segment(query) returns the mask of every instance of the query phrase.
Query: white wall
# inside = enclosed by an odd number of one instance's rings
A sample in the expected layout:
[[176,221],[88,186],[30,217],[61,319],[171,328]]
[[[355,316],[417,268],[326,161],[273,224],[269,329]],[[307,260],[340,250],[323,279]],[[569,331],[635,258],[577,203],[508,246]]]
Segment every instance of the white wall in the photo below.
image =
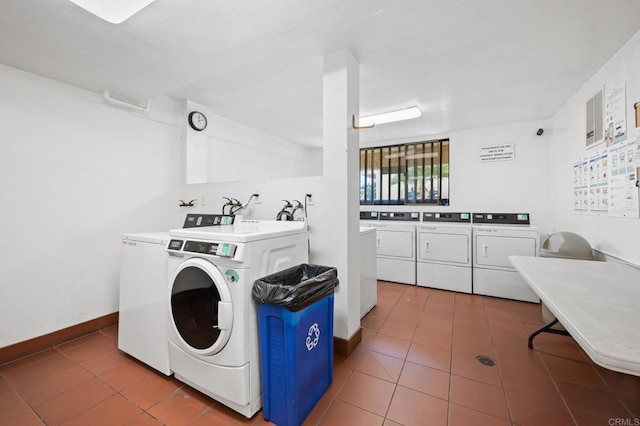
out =
[[[283,205],[283,199],[305,201],[305,194],[313,193],[313,205],[308,206],[307,211],[310,230],[310,262],[337,267],[340,283],[336,293],[334,324],[334,335],[344,339],[349,338],[359,329],[359,233],[357,213],[358,203],[357,160],[358,156],[357,135],[353,134],[354,130],[347,131],[349,122],[348,105],[357,104],[357,91],[353,94],[353,76],[343,69],[344,63],[338,61],[338,65],[333,64],[336,75],[330,76],[340,80],[329,85],[329,93],[325,92],[325,100],[331,99],[329,108],[334,114],[328,119],[338,122],[332,126],[333,135],[325,135],[325,145],[330,144],[328,152],[319,151],[317,155],[323,156],[323,176],[290,178],[257,179],[245,181],[191,185],[184,183],[180,198],[187,199],[205,200],[206,205],[198,204],[190,212],[220,212],[225,200],[221,197],[233,197],[244,203],[254,193],[260,193],[261,204],[251,203],[247,208],[237,213],[251,219],[274,219]],[[259,165],[264,158],[258,156],[242,160]],[[350,203],[346,198],[347,194],[354,195]],[[238,137],[230,134],[230,140]],[[338,57],[346,53],[337,52]],[[347,170],[349,164],[352,169]]]
[[[329,180],[320,177],[305,177],[292,179],[284,178],[212,184],[188,185],[183,186],[180,198],[187,199],[200,199],[204,197],[207,202],[205,206],[199,205],[185,210],[181,217],[187,212],[214,213],[220,212],[225,201],[222,197],[231,197],[239,199],[244,204],[254,192],[260,194],[261,204],[256,204],[252,201],[247,208],[238,212],[248,219],[275,220],[277,214],[283,205],[283,199],[291,200],[296,199],[304,203],[305,193],[313,193],[314,204],[308,206],[307,212],[310,229],[310,262],[330,266],[336,266],[336,256],[341,257],[342,261],[348,258],[344,248],[335,246],[335,241],[339,234],[333,225],[336,219],[334,208],[335,204],[334,189]],[[340,315],[342,328],[336,329],[336,335],[343,338],[349,337],[346,331],[346,312],[335,315]],[[342,285],[348,283],[339,270],[339,278]]]
[[324,185],[331,190],[331,209],[333,216],[326,225],[327,232],[332,232],[331,241],[333,250],[327,257],[329,264],[336,267],[341,278],[341,285],[337,290],[335,299],[334,332],[338,337],[349,339],[360,330],[360,268],[359,199],[359,132],[353,128],[351,117],[359,115],[359,62],[348,49],[342,49],[324,56],[323,61],[323,169]]
[[[551,228],[549,209],[549,183],[548,132],[540,136],[535,135],[538,128],[547,126],[548,122],[531,122],[490,128],[456,132],[449,135],[451,142],[451,205],[447,207],[427,206],[375,206],[381,210],[426,211],[430,210],[506,212],[527,212],[531,214],[532,224],[540,227],[540,231],[544,236]],[[261,204],[252,203],[240,213],[250,219],[274,219],[283,204],[282,199],[304,201],[304,193],[314,192],[314,205],[308,206],[308,217],[310,225],[311,262],[335,266],[337,261],[342,265],[347,256],[350,262],[357,257],[350,252],[344,253],[342,247],[334,247],[339,233],[345,230],[337,219],[335,207],[337,192],[331,179],[324,177],[260,180],[219,184],[183,185],[181,199],[207,199],[207,206],[197,206],[189,211],[198,212],[220,212],[225,201],[222,197],[234,197],[245,203],[253,193],[260,193]],[[480,164],[478,158],[479,146],[515,143],[515,160]],[[345,306],[336,312],[336,335],[343,338],[349,337],[347,320],[356,319],[347,317]],[[368,210],[371,206],[360,206],[361,210]],[[336,256],[343,256],[342,260],[336,260]],[[434,136],[423,140],[446,136]],[[392,143],[408,142],[396,140]]]
[[[117,311],[121,233],[180,227],[187,211],[219,212],[225,195],[246,201],[252,193],[260,193],[262,204],[252,204],[242,212],[247,218],[274,219],[284,199],[304,201],[304,193],[314,193],[314,204],[307,209],[311,232],[311,261],[325,265],[348,253],[336,252],[333,243],[334,229],[333,186],[322,177],[257,179],[219,184],[187,185],[184,180],[183,105],[165,98],[153,101],[151,114],[134,113],[104,104],[101,96],[0,65],[0,232],[2,236],[0,272],[0,347],[5,346]],[[599,250],[640,263],[640,240],[640,220],[573,215],[571,163],[584,154],[584,103],[601,85],[622,77],[626,81],[628,110],[640,97],[640,36],[636,35],[617,55],[560,109],[551,122],[524,123],[379,143],[397,143],[448,137],[451,141],[450,207],[423,206],[419,210],[528,212],[543,234],[564,229],[582,234]],[[516,144],[516,160],[481,164],[478,160],[478,147],[506,143]],[[177,208],[178,199],[206,201],[189,210]],[[391,210],[417,210],[414,206],[387,207]],[[542,137],[534,135],[539,126],[546,130]],[[634,123],[629,110],[628,124]]]
[[121,233],[165,229],[180,226],[177,220],[177,202],[180,184],[180,129],[177,122],[181,105],[166,99],[153,100],[148,118],[106,104],[99,95],[0,65],[0,221],[0,277],[0,347],[38,336],[117,311],[119,281],[120,239]]
[[593,247],[609,255],[615,256],[640,265],[640,220],[631,218],[615,218],[573,214],[573,186],[572,163],[580,158],[597,151],[598,147],[586,150],[585,145],[586,122],[585,115],[585,102],[605,85],[605,89],[626,81],[627,133],[631,138],[635,137],[635,121],[633,103],[640,101],[640,33],[638,33],[610,60],[573,96],[560,109],[553,119],[553,125],[549,148],[550,152],[550,191],[552,199],[552,209],[553,231],[569,231],[577,233],[586,238]]
[[[500,213],[521,212],[530,213],[532,225],[539,227],[542,235],[547,234],[552,227],[549,211],[549,133],[548,129],[550,122],[538,121],[494,127],[461,131],[440,135],[430,135],[408,139],[377,142],[366,147],[450,138],[450,206],[409,205],[401,206],[361,206],[360,210],[401,211],[412,211],[493,212]],[[515,144],[515,160],[479,163],[479,147],[503,144]],[[547,129],[542,136],[535,135],[539,128]]]
[[184,118],[193,110],[202,112],[207,116],[208,126],[204,131],[196,131],[184,125],[184,137],[186,141],[186,183],[204,183],[227,182],[285,177],[296,177],[322,175],[322,149],[315,147],[305,147],[257,130],[214,113],[207,108],[189,101],[185,103]]

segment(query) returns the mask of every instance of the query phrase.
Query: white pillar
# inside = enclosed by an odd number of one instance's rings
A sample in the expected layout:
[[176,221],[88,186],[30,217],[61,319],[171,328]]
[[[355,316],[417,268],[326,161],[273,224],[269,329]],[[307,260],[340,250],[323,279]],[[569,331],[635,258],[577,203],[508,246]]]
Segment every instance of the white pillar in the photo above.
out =
[[335,295],[334,333],[336,337],[349,340],[360,328],[360,289],[359,214],[359,139],[358,132],[352,128],[352,115],[359,116],[359,63],[349,50],[343,49],[324,56],[323,96],[323,191],[327,191],[325,200],[331,200],[331,218],[332,227],[336,231],[331,235],[332,245],[330,251],[324,253],[331,265],[337,267],[340,283]]

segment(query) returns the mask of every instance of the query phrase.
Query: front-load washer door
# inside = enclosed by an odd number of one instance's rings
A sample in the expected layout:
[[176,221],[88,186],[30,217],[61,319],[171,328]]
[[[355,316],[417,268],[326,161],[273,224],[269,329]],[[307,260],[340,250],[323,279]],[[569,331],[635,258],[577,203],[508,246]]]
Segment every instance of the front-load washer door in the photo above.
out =
[[233,312],[230,292],[223,276],[216,266],[206,260],[198,258],[191,258],[182,263],[177,269],[172,280],[170,299],[171,320],[174,330],[187,350],[200,355],[212,355],[222,350],[228,341],[232,331],[233,319]]

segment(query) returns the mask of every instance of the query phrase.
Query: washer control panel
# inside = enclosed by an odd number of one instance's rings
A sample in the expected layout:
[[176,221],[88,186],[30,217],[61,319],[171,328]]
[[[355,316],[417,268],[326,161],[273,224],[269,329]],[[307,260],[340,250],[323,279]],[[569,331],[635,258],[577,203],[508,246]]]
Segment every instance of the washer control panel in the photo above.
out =
[[379,212],[375,211],[361,211],[360,214],[360,219],[362,220],[366,219],[367,220],[378,220],[379,214]]
[[420,221],[420,212],[380,212],[379,220],[396,221]]
[[213,214],[187,214],[183,227],[184,228],[190,228],[212,226],[233,224],[234,222],[235,216],[231,215]]
[[423,212],[422,222],[448,222],[471,223],[471,212],[465,212],[456,213],[448,212],[440,213],[434,212]]
[[527,213],[473,213],[473,222],[476,223],[496,224],[519,225],[530,225],[530,215]]
[[194,240],[187,240],[171,239],[166,249],[171,252],[186,252],[217,256],[221,257],[232,258],[235,256],[237,249],[237,245],[223,242],[198,241]]

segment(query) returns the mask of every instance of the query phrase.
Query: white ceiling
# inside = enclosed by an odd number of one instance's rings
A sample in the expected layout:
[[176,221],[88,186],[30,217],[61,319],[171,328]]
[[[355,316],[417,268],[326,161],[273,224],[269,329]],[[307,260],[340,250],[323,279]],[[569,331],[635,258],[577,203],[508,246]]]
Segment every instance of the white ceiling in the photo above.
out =
[[361,64],[360,79],[361,115],[418,105],[424,114],[421,118],[360,132],[361,142],[438,134],[458,130],[548,118],[640,29],[640,0],[158,0],[121,25],[108,24],[67,0],[0,0],[0,63],[11,66],[99,93],[106,89],[140,102],[162,95],[195,101],[230,119],[301,144],[322,145],[322,55],[345,47],[352,51]]

